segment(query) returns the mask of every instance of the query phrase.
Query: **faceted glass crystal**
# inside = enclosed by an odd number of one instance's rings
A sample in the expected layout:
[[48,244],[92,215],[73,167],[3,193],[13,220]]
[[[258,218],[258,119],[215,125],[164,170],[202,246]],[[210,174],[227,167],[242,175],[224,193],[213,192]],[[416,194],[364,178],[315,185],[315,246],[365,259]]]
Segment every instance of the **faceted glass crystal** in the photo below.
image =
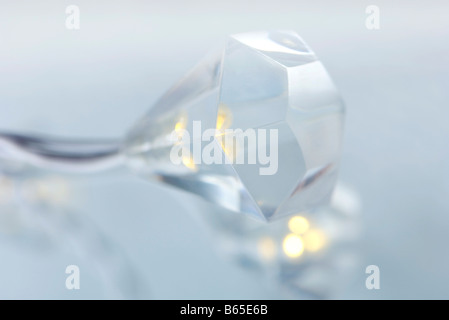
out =
[[[149,113],[135,125],[126,138],[124,146],[130,165],[142,175],[196,194],[209,201],[234,211],[243,212],[262,219],[268,220],[312,209],[327,203],[336,181],[337,167],[341,145],[344,109],[342,101],[325,68],[301,38],[293,32],[261,32],[232,35],[228,38],[222,51],[204,58],[196,67],[159,99]],[[266,129],[266,133],[273,129],[277,130],[277,171],[270,175],[261,175],[260,169],[268,166],[260,162],[237,164],[233,160],[242,153],[247,161],[250,153],[258,154],[260,146],[245,135],[246,129]],[[174,164],[170,157],[173,146],[180,143],[172,140],[172,131],[183,128],[190,133],[188,147],[192,152],[192,158],[183,158],[181,164]],[[206,163],[200,160],[194,148],[195,143],[201,146],[201,151],[213,147],[215,156],[227,159],[227,163]],[[194,121],[200,121],[202,130],[216,127],[218,134],[205,143],[194,131]],[[245,143],[235,145],[231,151],[221,142],[228,138]],[[267,154],[276,150],[268,145]],[[241,129],[231,134],[226,130]],[[266,136],[267,145],[270,138]],[[258,134],[257,141],[262,138]]]

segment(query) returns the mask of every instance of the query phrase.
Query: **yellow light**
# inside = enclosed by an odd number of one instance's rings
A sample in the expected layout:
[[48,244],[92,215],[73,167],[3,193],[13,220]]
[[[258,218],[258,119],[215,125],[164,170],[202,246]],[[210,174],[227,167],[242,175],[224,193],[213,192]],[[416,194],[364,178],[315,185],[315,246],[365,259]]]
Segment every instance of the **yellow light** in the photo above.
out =
[[52,177],[48,177],[38,180],[30,180],[25,183],[23,187],[24,189],[23,193],[25,198],[30,201],[35,202],[42,202],[54,205],[63,205],[68,203],[70,199],[71,191],[69,186],[66,180],[57,176]]
[[175,132],[177,132],[179,137],[180,136],[181,136],[183,132],[181,131],[186,128],[187,118],[188,117],[182,116],[181,116],[178,121],[175,125]]
[[188,157],[184,156],[182,159],[182,163],[188,168],[194,171],[196,170],[196,166],[194,162],[192,157]]
[[176,123],[175,126],[175,131],[180,131],[178,130],[184,129],[184,124],[180,121]]
[[226,118],[222,115],[218,114],[217,119],[217,126],[216,124],[217,130],[221,130],[221,129],[223,126],[225,119]]
[[309,228],[309,224],[308,220],[304,217],[300,216],[295,216],[291,218],[288,223],[288,228],[289,228],[291,232],[298,234],[302,234],[306,232]]
[[217,130],[223,130],[229,128],[232,122],[232,114],[228,107],[224,104],[220,104],[218,108],[216,127]]
[[219,137],[218,138],[221,146],[223,150],[230,160],[234,161],[236,158],[238,145],[237,144],[237,140],[233,137],[224,135]]
[[263,237],[265,238],[261,238],[258,242],[258,251],[262,258],[266,260],[271,260],[275,257],[276,253],[276,247],[275,243],[273,239],[269,237]]
[[232,121],[232,113],[230,109],[226,105],[221,103],[218,108],[216,126],[217,131],[216,136],[223,150],[227,156],[231,161],[235,160],[237,151],[237,147],[234,137],[224,135],[226,129],[230,128]]
[[286,255],[291,258],[297,258],[302,255],[302,254],[304,250],[304,245],[303,241],[301,237],[295,234],[289,234],[284,238],[283,243],[283,250]]
[[318,230],[310,230],[303,236],[304,238],[305,249],[308,251],[314,252],[318,251],[324,247],[326,245],[327,241],[325,234],[322,231]]

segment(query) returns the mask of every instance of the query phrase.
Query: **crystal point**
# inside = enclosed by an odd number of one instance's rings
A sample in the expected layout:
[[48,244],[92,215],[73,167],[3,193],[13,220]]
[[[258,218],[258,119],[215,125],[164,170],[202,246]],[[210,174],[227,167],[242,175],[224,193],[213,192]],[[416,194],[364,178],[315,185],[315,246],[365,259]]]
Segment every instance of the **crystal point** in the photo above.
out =
[[[130,165],[143,175],[198,195],[205,199],[228,209],[249,214],[260,219],[269,220],[327,204],[336,181],[337,168],[341,146],[344,107],[338,92],[322,64],[302,39],[293,32],[279,31],[238,34],[228,37],[222,52],[207,57],[165,94],[128,134],[124,146]],[[223,143],[229,135],[225,129],[256,129],[277,130],[277,149],[268,147],[269,151],[277,150],[277,172],[269,175],[261,175],[261,171],[266,165],[247,161],[243,163],[232,161],[241,154],[258,153],[259,144],[251,142],[249,137],[242,137],[243,144],[237,144],[229,151]],[[214,150],[214,157],[228,159],[228,163],[205,163],[197,160],[193,146],[202,137],[193,134],[195,121],[200,121],[203,130],[211,128],[218,129],[225,140],[212,139],[201,143],[200,154],[206,147]],[[189,147],[193,157],[183,158],[181,164],[174,164],[170,157],[173,146],[178,143],[170,139],[170,133],[182,128],[190,133]],[[237,139],[240,133],[233,133],[232,139]]]

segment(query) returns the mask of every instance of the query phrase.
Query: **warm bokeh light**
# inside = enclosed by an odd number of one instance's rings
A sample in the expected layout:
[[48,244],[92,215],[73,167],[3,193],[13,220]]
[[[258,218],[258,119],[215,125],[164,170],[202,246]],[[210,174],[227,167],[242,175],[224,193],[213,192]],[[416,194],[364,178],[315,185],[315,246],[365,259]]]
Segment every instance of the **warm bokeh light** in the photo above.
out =
[[296,258],[302,255],[302,254],[304,250],[304,245],[303,241],[301,237],[295,234],[289,234],[284,238],[283,243],[283,250],[286,255],[291,258]]
[[216,126],[217,130],[221,130],[221,128],[222,128],[225,121],[225,119],[224,115],[222,115],[218,114],[217,118],[217,122]]
[[186,127],[187,118],[184,116],[181,117],[180,117],[178,121],[175,125],[175,132],[179,133],[178,134],[178,136],[181,136],[183,132],[182,130],[186,128]]
[[235,161],[238,147],[237,142],[234,136],[228,135],[225,134],[225,130],[230,128],[233,120],[232,113],[231,111],[225,104],[221,103],[218,108],[216,126],[216,137],[222,148],[222,149],[226,155],[231,161]]
[[229,128],[232,122],[232,114],[228,107],[224,104],[220,104],[218,108],[216,125],[216,129],[219,130],[223,130]]
[[183,165],[192,170],[196,170],[197,168],[192,157],[190,157],[184,156],[183,158],[182,156],[182,161]]
[[183,123],[181,122],[177,122],[175,125],[175,131],[179,131],[179,130],[183,129]]
[[231,161],[235,161],[237,153],[237,140],[232,137],[228,137],[225,135],[218,137],[221,146],[223,150],[226,155]]
[[305,248],[307,251],[314,252],[318,251],[324,247],[326,245],[327,241],[326,236],[322,231],[318,230],[314,229],[316,230],[311,230],[309,231],[303,236]]
[[58,176],[48,177],[42,179],[36,180],[30,180],[26,181],[23,185],[23,194],[26,200],[34,202],[44,202],[48,204],[57,205],[63,205],[68,203],[71,195],[71,191],[67,180],[62,178]]
[[291,232],[298,234],[302,234],[306,232],[309,228],[309,224],[308,220],[304,217],[300,216],[295,216],[291,218],[288,223],[288,228],[289,228]]
[[269,237],[262,237],[258,242],[258,251],[262,258],[266,260],[271,260],[275,257],[276,253],[276,247],[275,243],[273,239]]

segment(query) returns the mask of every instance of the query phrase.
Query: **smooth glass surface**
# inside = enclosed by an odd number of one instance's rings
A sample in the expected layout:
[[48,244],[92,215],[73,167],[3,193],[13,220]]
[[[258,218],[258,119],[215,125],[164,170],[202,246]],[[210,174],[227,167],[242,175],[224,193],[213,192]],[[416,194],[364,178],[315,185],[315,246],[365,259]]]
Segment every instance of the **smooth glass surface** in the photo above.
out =
[[[236,34],[228,38],[222,50],[205,58],[189,73],[157,102],[150,111],[129,133],[124,144],[129,163],[139,174],[151,179],[155,179],[196,194],[207,200],[234,211],[247,213],[259,219],[269,220],[325,205],[328,201],[335,184],[342,137],[344,108],[338,93],[326,71],[315,55],[297,34],[287,31]],[[202,129],[217,128],[224,137],[244,142],[230,152],[214,137],[222,158],[234,159],[240,153],[247,155],[251,152],[258,154],[259,144],[250,142],[244,135],[247,129],[257,129],[276,130],[278,134],[277,147],[278,168],[274,175],[260,175],[260,169],[265,166],[259,162],[252,164],[247,161],[242,164],[205,164],[193,159],[183,159],[182,165],[175,165],[170,160],[170,152],[175,143],[169,138],[172,131],[179,128],[187,130],[191,138],[189,143],[194,144],[193,126],[194,121],[201,121]],[[229,138],[226,129],[241,129],[243,133],[233,133]],[[201,146],[203,152],[207,144],[203,142]]]

